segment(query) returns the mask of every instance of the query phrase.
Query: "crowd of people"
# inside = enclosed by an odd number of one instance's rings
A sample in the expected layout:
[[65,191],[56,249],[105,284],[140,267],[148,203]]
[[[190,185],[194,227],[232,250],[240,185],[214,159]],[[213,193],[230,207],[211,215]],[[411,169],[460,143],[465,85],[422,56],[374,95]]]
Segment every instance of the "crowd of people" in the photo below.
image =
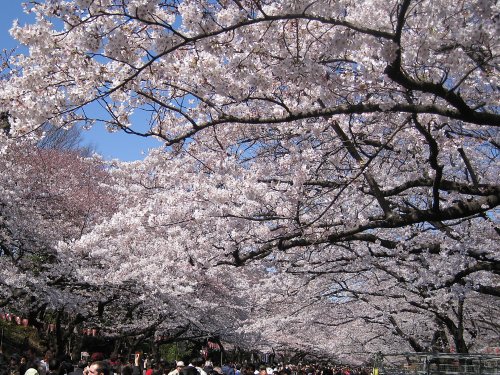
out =
[[97,352],[88,357],[83,357],[75,364],[67,354],[56,359],[52,350],[47,350],[42,358],[38,358],[33,350],[29,349],[21,355],[13,353],[8,360],[4,355],[0,355],[0,375],[372,375],[371,369],[360,367],[313,365],[292,365],[282,366],[258,365],[252,363],[236,364],[231,362],[220,366],[215,365],[210,361],[206,361],[200,358],[193,359],[187,363],[183,361],[177,361],[173,363],[163,360],[156,362],[148,358],[142,358],[141,352],[136,353],[134,357],[129,360],[113,355],[106,359],[102,353]]

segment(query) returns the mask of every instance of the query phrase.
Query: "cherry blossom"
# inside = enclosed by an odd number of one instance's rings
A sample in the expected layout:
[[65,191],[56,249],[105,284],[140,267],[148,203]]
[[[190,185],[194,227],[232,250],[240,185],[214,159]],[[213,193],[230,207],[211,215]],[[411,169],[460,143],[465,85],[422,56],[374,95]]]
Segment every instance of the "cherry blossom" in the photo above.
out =
[[29,49],[11,61],[13,73],[0,89],[0,106],[11,114],[13,137],[30,134],[47,122],[59,126],[106,126],[108,130],[161,139],[165,144],[138,163],[116,163],[110,170],[118,208],[113,216],[96,223],[86,234],[58,243],[58,258],[73,265],[75,278],[109,302],[115,298],[112,290],[122,290],[133,284],[142,292],[132,299],[142,311],[117,328],[101,321],[104,331],[199,330],[254,347],[330,352],[352,359],[380,351],[448,349],[451,343],[460,351],[478,350],[494,340],[492,318],[498,311],[498,205],[500,201],[498,151],[498,4],[481,1],[293,1],[126,0],[62,1],[37,2],[28,8],[38,19],[31,25],[14,25],[10,33]]

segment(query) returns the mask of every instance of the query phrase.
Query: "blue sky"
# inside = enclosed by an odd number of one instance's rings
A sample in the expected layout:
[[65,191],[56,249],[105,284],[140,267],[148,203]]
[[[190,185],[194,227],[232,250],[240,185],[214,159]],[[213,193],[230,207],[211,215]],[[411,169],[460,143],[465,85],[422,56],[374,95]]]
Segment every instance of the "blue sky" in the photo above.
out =
[[[146,139],[121,132],[111,134],[106,131],[102,126],[96,125],[92,130],[83,132],[86,142],[94,147],[97,152],[107,159],[119,159],[125,161],[130,161],[142,159],[150,148],[157,147],[161,144],[151,138]],[[11,27],[14,19],[18,19],[21,24],[30,23],[33,18],[23,13],[22,6],[23,0],[7,0],[2,2],[2,9],[0,13],[0,49],[6,49],[8,50],[17,46],[16,41],[10,37],[8,31]]]

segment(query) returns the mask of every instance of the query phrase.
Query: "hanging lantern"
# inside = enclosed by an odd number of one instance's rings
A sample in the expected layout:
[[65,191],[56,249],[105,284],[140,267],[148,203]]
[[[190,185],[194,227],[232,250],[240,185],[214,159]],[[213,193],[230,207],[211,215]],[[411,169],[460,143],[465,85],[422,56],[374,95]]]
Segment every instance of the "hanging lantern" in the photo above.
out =
[[22,320],[22,324],[24,327],[28,327],[29,323],[29,319],[27,318],[23,318]]

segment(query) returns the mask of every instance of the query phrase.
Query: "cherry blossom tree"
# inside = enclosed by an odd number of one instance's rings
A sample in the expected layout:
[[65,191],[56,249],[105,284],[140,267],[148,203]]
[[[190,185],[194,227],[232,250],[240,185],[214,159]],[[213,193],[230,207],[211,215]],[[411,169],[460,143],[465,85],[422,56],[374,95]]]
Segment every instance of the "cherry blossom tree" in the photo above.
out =
[[25,315],[33,325],[43,331],[49,311],[56,321],[63,312],[71,315],[74,320],[85,300],[72,289],[78,289],[78,282],[73,278],[71,265],[62,263],[58,259],[56,249],[59,243],[73,242],[114,211],[115,203],[106,186],[110,181],[109,175],[103,168],[103,163],[99,158],[83,159],[77,151],[39,148],[35,141],[9,139],[4,136],[2,140],[1,177],[2,196],[0,200],[0,262],[2,266],[0,287],[1,305],[7,307],[9,311]]
[[[490,318],[498,309],[498,238],[499,170],[498,7],[497,2],[462,0],[458,1],[246,0],[50,0],[33,2],[27,8],[38,19],[33,25],[14,25],[11,32],[30,51],[12,61],[13,73],[0,92],[0,104],[12,115],[12,135],[27,135],[47,123],[67,128],[81,123],[88,127],[104,124],[109,130],[162,139],[166,144],[142,162],[118,165],[114,174],[119,181],[120,211],[76,242],[59,246],[59,256],[78,266],[78,277],[91,285],[110,283],[119,286],[139,279],[155,302],[178,298],[182,307],[192,306],[190,320],[200,322],[204,310],[188,304],[206,304],[204,282],[219,279],[235,288],[229,295],[240,296],[258,310],[265,288],[244,289],[260,278],[287,277],[278,292],[302,307],[307,296],[314,296],[314,301],[294,323],[299,329],[288,338],[276,331],[272,314],[255,315],[242,336],[255,341],[266,326],[269,342],[300,345],[296,335],[311,331],[311,339],[300,336],[307,349],[315,343],[326,350],[333,340],[318,341],[320,327],[330,325],[353,337],[334,346],[346,354],[351,343],[372,352],[393,339],[413,350],[428,349],[441,338],[462,351],[488,343],[497,328]],[[297,300],[288,295],[287,283],[297,284]],[[114,270],[95,278],[102,266]],[[288,311],[285,297],[277,310]],[[231,315],[242,317],[247,306]],[[212,300],[214,308],[224,300]]]
[[[90,290],[89,295],[95,295],[95,289],[101,293],[92,302],[108,301],[101,314],[92,316],[92,321],[106,337],[119,339],[129,337],[132,342],[159,337],[167,337],[161,341],[168,342],[189,339],[202,341],[208,337],[237,340],[237,329],[243,320],[248,319],[252,301],[239,292],[252,289],[253,269],[235,270],[228,266],[211,268],[209,263],[203,265],[194,250],[190,255],[176,240],[170,230],[179,231],[178,227],[160,223],[151,213],[158,209],[167,207],[165,201],[162,207],[158,206],[159,191],[165,190],[156,179],[154,172],[140,162],[116,164],[112,171],[115,194],[121,198],[118,212],[76,241],[58,246],[58,256],[61,262],[73,264],[74,276]],[[260,272],[265,273],[264,269],[260,266]],[[152,198],[148,203],[148,196]]]

